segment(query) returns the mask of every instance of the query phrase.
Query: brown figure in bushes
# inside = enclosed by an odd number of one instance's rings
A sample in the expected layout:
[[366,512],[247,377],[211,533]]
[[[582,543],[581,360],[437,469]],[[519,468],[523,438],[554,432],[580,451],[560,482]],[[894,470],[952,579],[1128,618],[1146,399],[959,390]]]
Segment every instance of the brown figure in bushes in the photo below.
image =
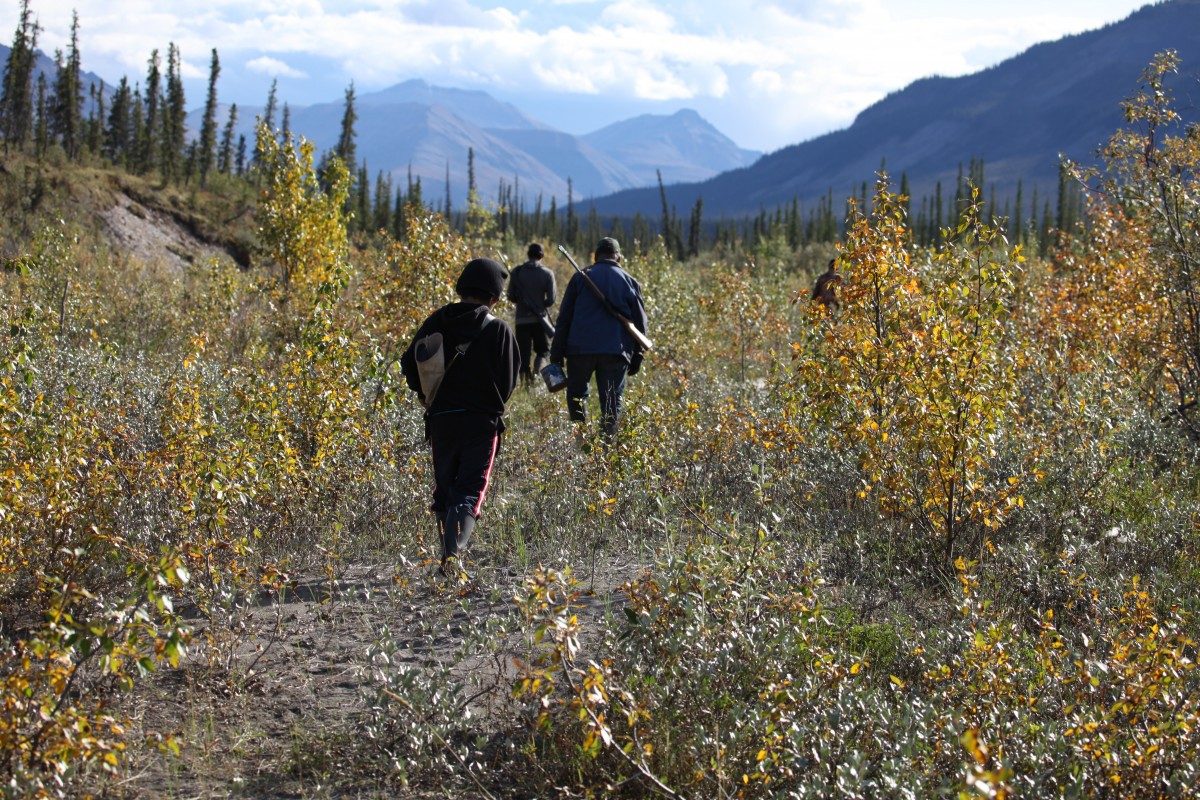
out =
[[818,276],[813,288],[811,300],[823,305],[832,313],[836,314],[841,307],[837,295],[837,287],[843,284],[843,278],[837,271],[837,259],[831,259],[828,264],[827,271]]

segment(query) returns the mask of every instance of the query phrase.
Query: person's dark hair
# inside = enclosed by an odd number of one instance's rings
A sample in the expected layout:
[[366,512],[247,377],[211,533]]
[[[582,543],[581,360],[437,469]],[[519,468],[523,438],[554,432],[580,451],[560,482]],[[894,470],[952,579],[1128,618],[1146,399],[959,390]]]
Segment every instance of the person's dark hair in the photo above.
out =
[[527,258],[534,260],[541,260],[544,256],[544,250],[541,244],[537,243],[532,243],[528,246],[527,253]]

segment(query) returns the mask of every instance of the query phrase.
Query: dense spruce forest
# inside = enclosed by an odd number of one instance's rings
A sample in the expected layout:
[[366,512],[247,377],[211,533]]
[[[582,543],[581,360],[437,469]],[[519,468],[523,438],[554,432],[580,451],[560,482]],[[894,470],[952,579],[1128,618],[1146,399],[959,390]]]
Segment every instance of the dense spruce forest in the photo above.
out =
[[[220,59],[213,50],[202,129],[188,136],[178,47],[148,55],[146,76],[111,87],[83,83],[79,19],[53,76],[35,71],[38,23],[24,0],[0,96],[0,671],[0,792],[6,797],[228,797],[1149,798],[1194,796],[1200,781],[1200,675],[1196,670],[1200,570],[1200,128],[1182,120],[1171,93],[1179,58],[1165,51],[1129,82],[1125,128],[1114,131],[1095,173],[1064,164],[1056,197],[991,198],[980,161],[961,166],[961,180],[919,200],[883,170],[852,197],[766,210],[753,219],[708,221],[699,202],[684,223],[664,199],[662,218],[604,219],[509,188],[453,209],[415,179],[396,187],[355,160],[355,89],[346,89],[340,145],[326,154],[294,135],[273,88],[253,143],[234,136],[236,108],[217,119]],[[428,312],[453,298],[453,280],[470,257],[520,261],[530,240],[569,246],[582,259],[602,234],[619,238],[644,293],[655,347],[630,385],[623,428],[611,444],[572,429],[560,396],[523,388],[513,398],[492,492],[462,576],[440,577],[422,414],[395,362]],[[813,279],[834,258],[842,275],[837,309],[808,301]],[[571,267],[548,257],[563,287]]]

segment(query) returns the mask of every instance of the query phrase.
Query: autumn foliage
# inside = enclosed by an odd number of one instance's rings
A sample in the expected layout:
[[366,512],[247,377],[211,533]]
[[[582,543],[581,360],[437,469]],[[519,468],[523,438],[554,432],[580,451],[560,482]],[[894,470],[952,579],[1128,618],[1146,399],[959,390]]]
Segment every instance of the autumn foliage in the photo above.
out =
[[[345,571],[368,562],[390,570],[389,590],[426,604],[403,631],[378,621],[355,669],[361,706],[334,730],[313,716],[256,768],[298,793],[391,794],[426,791],[485,797],[1176,797],[1195,792],[1200,754],[1196,698],[1197,406],[1200,345],[1195,128],[1181,127],[1167,90],[1173,55],[1153,63],[1099,174],[1088,174],[1089,216],[1039,259],[974,191],[933,246],[919,246],[903,198],[882,173],[868,202],[850,207],[842,243],[728,245],[678,264],[661,241],[624,242],[630,271],[642,281],[658,347],[630,387],[622,433],[611,447],[576,441],[556,397],[527,391],[514,398],[495,486],[472,556],[477,585],[435,585],[421,414],[395,373],[396,356],[429,310],[451,299],[455,272],[473,255],[517,258],[524,249],[475,201],[467,237],[417,202],[404,209],[404,236],[348,236],[346,168],[261,128],[256,149],[255,263],[246,271],[219,261],[167,269],[117,260],[93,231],[46,217],[0,273],[0,790],[7,796],[121,795],[136,779],[129,767],[189,759],[188,728],[134,717],[133,701],[198,672],[225,704],[269,702],[270,688],[250,699],[255,614],[301,584],[334,588]],[[833,257],[842,276],[836,308],[806,302],[811,278]]]

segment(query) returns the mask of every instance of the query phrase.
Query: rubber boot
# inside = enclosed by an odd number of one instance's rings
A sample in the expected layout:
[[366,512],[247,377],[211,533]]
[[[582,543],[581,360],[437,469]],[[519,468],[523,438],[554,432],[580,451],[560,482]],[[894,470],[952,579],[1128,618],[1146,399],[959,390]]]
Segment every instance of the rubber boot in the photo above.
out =
[[467,547],[476,521],[469,506],[462,505],[451,508],[447,513],[445,524],[444,543],[444,549],[448,556],[456,556]]

